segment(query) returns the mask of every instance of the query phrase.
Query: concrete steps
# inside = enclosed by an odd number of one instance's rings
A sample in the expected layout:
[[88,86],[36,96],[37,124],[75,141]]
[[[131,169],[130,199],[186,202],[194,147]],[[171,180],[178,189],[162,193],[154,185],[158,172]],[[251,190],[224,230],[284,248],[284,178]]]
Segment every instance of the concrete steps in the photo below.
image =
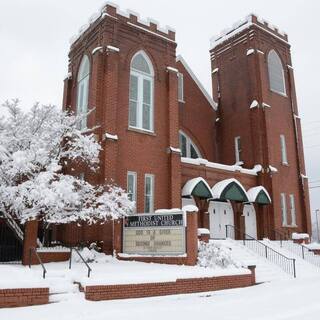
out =
[[[309,277],[316,276],[320,275],[320,256],[314,255],[313,252],[309,251],[305,249],[303,254],[302,254],[302,249],[301,245],[297,244],[290,240],[286,241],[282,241],[282,247],[280,241],[275,241],[264,239],[262,242],[269,246],[273,248],[282,254],[292,258],[296,259],[296,265],[297,277],[301,278],[302,277]],[[304,254],[305,259],[303,259],[303,255]]]
[[228,239],[224,240],[211,240],[230,249],[232,258],[243,265],[256,265],[256,282],[266,282],[293,278],[281,269],[281,268],[262,257],[247,247],[242,244],[242,241],[239,241]]

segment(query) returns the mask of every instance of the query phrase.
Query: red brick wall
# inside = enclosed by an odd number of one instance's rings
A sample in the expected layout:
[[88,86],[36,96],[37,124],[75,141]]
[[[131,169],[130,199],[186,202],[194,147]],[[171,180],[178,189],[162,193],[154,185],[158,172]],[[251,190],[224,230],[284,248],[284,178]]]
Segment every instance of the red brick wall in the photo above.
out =
[[[42,263],[66,261],[70,259],[70,252],[57,252],[54,251],[50,252],[38,252],[39,257],[40,256]],[[38,260],[33,251],[31,258],[31,264],[33,265],[40,264],[39,260]]]
[[[89,117],[89,126],[100,125],[96,132],[103,148],[100,169],[96,174],[86,171],[86,178],[91,182],[101,182],[112,179],[125,189],[127,184],[127,171],[137,172],[137,212],[144,212],[144,174],[150,173],[155,175],[155,209],[177,207],[181,205],[180,192],[187,176],[185,168],[181,167],[178,154],[168,152],[168,147],[178,147],[178,129],[183,129],[197,144],[204,157],[212,161],[228,164],[235,164],[234,136],[241,136],[242,156],[245,168],[251,168],[256,164],[262,164],[264,172],[253,178],[236,173],[221,170],[207,171],[192,169],[191,177],[202,175],[211,184],[230,177],[234,177],[240,180],[246,188],[261,185],[265,186],[272,196],[272,205],[260,210],[263,224],[258,221],[259,228],[266,234],[273,228],[281,227],[280,193],[295,194],[298,227],[297,231],[310,233],[310,217],[309,198],[307,182],[302,186],[300,173],[305,174],[300,124],[297,119],[297,133],[294,128],[293,112],[297,114],[293,72],[287,65],[291,65],[290,46],[279,39],[287,40],[287,36],[282,36],[254,19],[259,28],[253,25],[211,51],[212,61],[212,69],[220,69],[212,75],[213,94],[219,105],[217,112],[214,111],[182,64],[176,62],[176,46],[174,33],[170,32],[166,35],[157,30],[156,25],[144,26],[145,30],[132,25],[140,25],[133,14],[128,18],[118,15],[115,8],[109,5],[107,11],[109,15],[95,22],[71,48],[69,70],[72,74],[72,78],[65,81],[64,106],[70,105],[75,112],[78,69],[83,55],[87,55],[91,61],[89,106],[96,109]],[[128,113],[130,60],[138,50],[144,50],[152,62],[154,69],[154,133],[146,133],[128,128]],[[266,66],[266,58],[270,48],[275,48],[279,53],[284,65],[288,97],[282,97],[270,91]],[[177,78],[175,72],[166,70],[168,66],[178,68],[184,75],[184,85],[185,103],[177,103]],[[289,166],[283,166],[280,162],[280,134],[286,135]],[[254,98],[259,104],[268,103],[272,108],[249,109]],[[105,132],[118,135],[119,141],[103,140]],[[269,164],[277,167],[280,172],[272,175],[267,171]],[[249,48],[259,49],[263,54],[256,51],[250,55],[245,54]],[[102,45],[103,50],[92,55],[92,49]],[[120,48],[119,52],[107,49],[108,44]],[[200,219],[204,225],[205,216]],[[271,35],[276,34],[278,39]],[[100,232],[96,230],[92,234]],[[108,244],[110,250],[110,238]]]
[[[65,90],[70,90],[69,94],[65,93],[65,97],[70,97],[71,110],[75,110],[76,102],[76,78],[82,55],[87,54],[91,62],[89,106],[97,108],[90,117],[89,126],[102,125],[97,131],[101,139],[106,132],[118,135],[119,141],[102,141],[103,150],[101,156],[101,171],[96,175],[87,173],[87,178],[100,183],[106,179],[112,179],[124,189],[127,185],[127,171],[137,172],[137,212],[144,212],[144,174],[149,173],[155,175],[155,209],[161,208],[180,207],[180,197],[176,189],[180,187],[179,162],[176,155],[169,155],[168,146],[178,147],[178,127],[177,76],[166,71],[167,66],[176,67],[174,33],[170,32],[166,40],[162,33],[155,30],[155,25],[151,24],[149,30],[162,36],[160,37],[126,23],[128,22],[136,24],[136,17],[131,15],[130,19],[117,15],[113,6],[107,6],[108,14],[115,15],[117,19],[108,16],[93,25],[71,48],[69,69],[72,73],[72,84],[65,85]],[[129,85],[130,63],[133,56],[138,50],[144,50],[152,62],[154,70],[154,133],[148,134],[128,128],[129,98]],[[92,50],[100,45],[105,48],[102,53],[98,52],[92,56]],[[121,52],[114,52],[106,50],[107,45],[118,47]]]
[[179,70],[183,74],[184,84],[184,103],[179,102],[179,111],[180,129],[184,131],[193,141],[199,149],[203,158],[213,161],[217,161],[216,138],[216,132],[215,127],[216,113],[213,108],[209,103],[182,63],[179,61],[177,65]]
[[73,223],[57,225],[55,229],[56,240],[67,246],[76,246],[81,243],[85,243],[89,245],[94,242],[96,242],[102,246],[102,250],[107,253],[112,253],[113,225],[113,221],[111,220],[102,222],[98,222],[94,224],[89,225],[85,222],[79,223]]
[[49,288],[21,288],[17,289],[0,289],[0,308],[19,307],[35,305],[45,304],[49,303]]
[[250,274],[240,275],[235,275],[216,277],[182,279],[178,279],[174,282],[149,283],[139,284],[117,285],[111,285],[89,286],[85,287],[85,297],[87,300],[98,301],[102,300],[123,299],[137,298],[168,295],[192,293],[213,291],[227,289],[251,286],[251,285],[255,284],[255,277],[254,272]]
[[[286,65],[291,65],[290,45],[283,41],[269,34],[278,32],[270,31],[266,25],[261,25],[253,16],[253,21],[262,27],[260,29],[253,25],[211,50],[212,58],[212,69],[219,68],[218,72],[213,75],[213,84],[216,97],[219,83],[220,92],[219,113],[220,120],[217,124],[217,135],[220,161],[224,163],[233,164],[235,160],[234,141],[235,136],[241,136],[242,156],[244,163],[244,167],[250,168],[256,164],[261,164],[264,168],[264,173],[259,176],[258,183],[264,185],[272,196],[273,203],[267,210],[268,219],[265,219],[270,227],[282,228],[282,222],[280,202],[280,193],[287,193],[287,208],[290,208],[288,195],[294,193],[298,228],[300,232],[310,232],[310,216],[308,187],[302,188],[300,173],[305,174],[300,124],[298,120],[296,133],[294,114],[298,115],[295,93],[295,88],[292,70]],[[270,49],[275,49],[282,60],[285,78],[287,96],[282,96],[270,90],[267,65],[267,57]],[[280,134],[284,134],[286,139],[287,151],[289,166],[282,165],[281,160]],[[278,173],[272,175],[267,171],[270,164],[278,169]],[[253,100],[257,100],[261,108],[249,109]],[[247,50],[251,48],[256,49],[253,54],[247,55]],[[268,104],[272,108],[262,108],[262,103]],[[290,210],[288,210],[288,223],[291,224]]]

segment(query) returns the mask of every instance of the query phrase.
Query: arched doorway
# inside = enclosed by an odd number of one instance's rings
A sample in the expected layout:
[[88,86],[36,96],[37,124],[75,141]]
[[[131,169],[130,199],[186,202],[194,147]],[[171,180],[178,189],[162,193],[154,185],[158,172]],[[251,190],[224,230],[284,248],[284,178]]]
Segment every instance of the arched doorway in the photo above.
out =
[[210,237],[216,239],[222,239],[226,238],[226,225],[234,225],[234,216],[232,207],[229,201],[228,202],[218,201],[210,201],[209,208],[208,213],[209,211]]
[[[236,203],[247,203],[248,199],[246,191],[240,182],[234,178],[230,178],[218,182],[212,187],[211,191],[213,196],[213,200],[210,204],[209,208],[210,220],[210,233],[212,238],[224,238],[228,237],[235,238],[235,232],[239,227],[239,223],[235,222],[235,217],[231,203],[232,200]],[[237,227],[235,228],[228,228],[228,234],[226,231],[226,226],[229,225]]]
[[257,239],[257,223],[256,212],[254,206],[251,204],[245,204],[243,209],[243,213],[245,220],[245,234],[251,236],[246,238],[248,238],[252,237],[256,239]]
[[208,206],[207,199],[211,199],[212,195],[210,187],[206,181],[201,177],[197,177],[187,181],[182,189],[182,207],[186,205],[192,204],[197,206],[199,210],[198,213],[198,228],[209,228],[208,216],[207,211]]
[[[250,218],[247,218],[248,228],[246,225],[246,233],[252,236],[256,234],[255,238],[260,239],[265,236],[269,236],[269,221],[268,223],[270,217],[267,216],[268,211],[262,209],[266,206],[271,204],[271,198],[267,190],[262,186],[259,186],[248,189],[248,194],[249,201],[251,204],[255,203],[258,215],[255,216],[256,220],[256,225],[255,229],[257,230],[256,233],[249,229],[255,226],[252,226],[253,220],[250,220]],[[255,211],[253,204],[252,206],[254,211]],[[249,233],[252,232],[253,234]],[[253,213],[250,214],[253,215]],[[244,214],[245,216],[245,211]]]

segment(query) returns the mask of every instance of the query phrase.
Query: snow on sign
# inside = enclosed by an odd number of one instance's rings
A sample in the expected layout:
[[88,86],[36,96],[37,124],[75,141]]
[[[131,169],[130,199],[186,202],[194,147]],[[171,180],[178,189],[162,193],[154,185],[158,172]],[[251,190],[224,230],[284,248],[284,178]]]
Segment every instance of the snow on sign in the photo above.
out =
[[123,253],[137,255],[181,255],[186,253],[185,234],[185,220],[184,215],[180,210],[174,213],[154,214],[141,214],[129,216],[124,220],[123,235]]

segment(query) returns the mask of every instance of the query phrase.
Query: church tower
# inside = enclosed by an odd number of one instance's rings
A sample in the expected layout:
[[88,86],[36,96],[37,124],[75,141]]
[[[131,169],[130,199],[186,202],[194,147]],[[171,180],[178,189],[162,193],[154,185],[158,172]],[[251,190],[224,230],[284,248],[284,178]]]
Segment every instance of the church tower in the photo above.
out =
[[252,168],[257,165],[261,165],[261,170],[258,174],[259,181],[269,192],[272,196],[272,205],[261,212],[264,229],[262,234],[267,235],[278,232],[286,233],[299,232],[311,232],[308,183],[305,171],[300,119],[298,112],[290,48],[287,35],[272,25],[254,15],[249,15],[246,19],[233,25],[233,27],[217,37],[213,38],[210,52],[212,69],[213,97],[218,102],[217,129],[217,141],[219,153],[219,162],[231,165],[236,163],[244,168]]

